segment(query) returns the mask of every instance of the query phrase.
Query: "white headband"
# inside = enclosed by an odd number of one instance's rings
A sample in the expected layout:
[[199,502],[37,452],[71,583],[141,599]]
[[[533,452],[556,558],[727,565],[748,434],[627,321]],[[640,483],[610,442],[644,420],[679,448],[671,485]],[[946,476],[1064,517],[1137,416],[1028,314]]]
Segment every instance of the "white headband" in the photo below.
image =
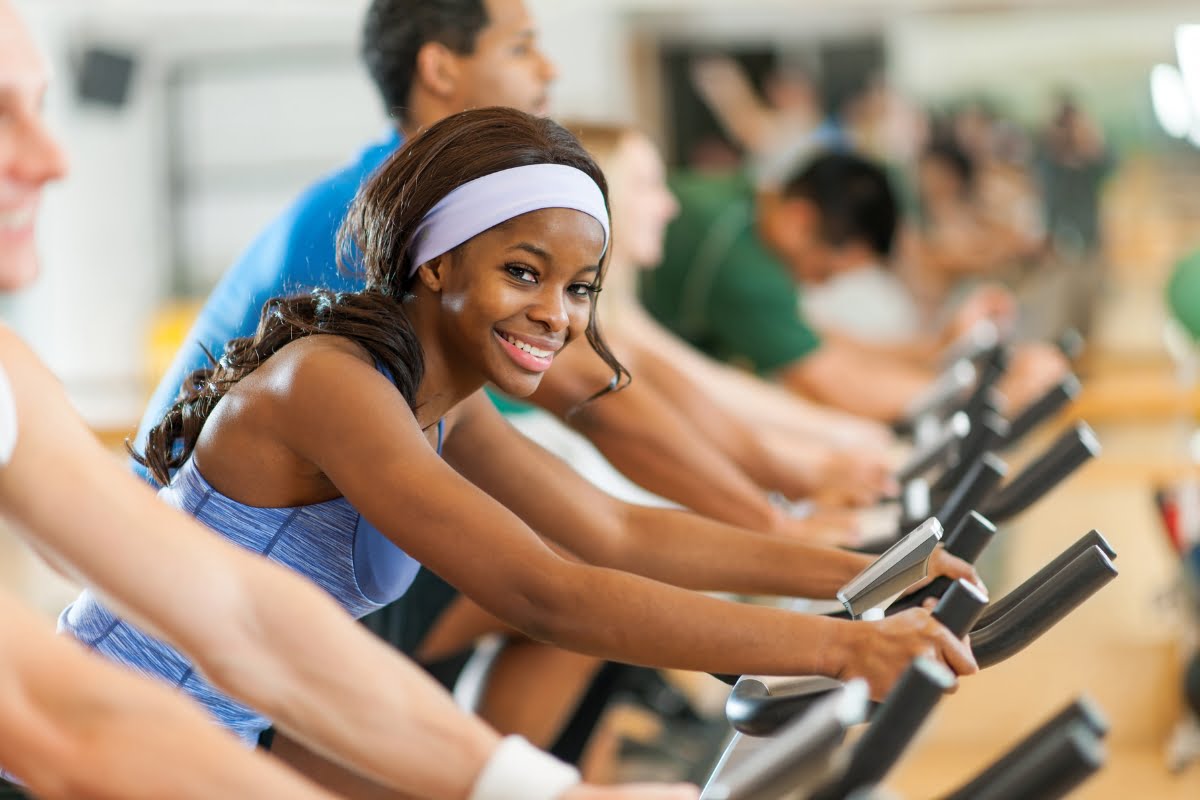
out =
[[449,251],[490,228],[525,213],[548,208],[566,208],[583,212],[600,222],[604,231],[604,253],[607,249],[610,233],[608,215],[603,195],[596,183],[585,173],[573,167],[556,164],[537,164],[507,169],[478,178],[460,186],[445,196],[422,219],[415,234],[410,275],[423,264]]

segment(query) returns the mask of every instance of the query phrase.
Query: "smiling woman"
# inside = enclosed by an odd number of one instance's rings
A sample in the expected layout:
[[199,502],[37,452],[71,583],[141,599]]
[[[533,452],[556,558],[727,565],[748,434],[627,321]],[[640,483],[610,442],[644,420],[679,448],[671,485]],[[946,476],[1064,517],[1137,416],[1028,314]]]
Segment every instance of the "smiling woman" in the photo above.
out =
[[[608,247],[609,218],[604,177],[578,141],[553,122],[507,108],[466,111],[438,122],[390,158],[360,192],[341,234],[342,266],[365,273],[365,290],[349,293],[319,292],[268,301],[255,335],[231,342],[216,366],[193,374],[182,398],[151,433],[144,461],[164,483],[160,496],[226,538],[308,577],[358,618],[405,595],[420,566],[439,576],[493,615],[529,636],[578,651],[636,663],[729,673],[864,675],[881,697],[916,653],[936,654],[961,674],[975,669],[968,649],[920,608],[877,623],[855,623],[715,600],[691,589],[827,597],[866,565],[869,557],[758,534],[681,512],[628,506],[600,492],[508,425],[481,390],[489,382],[518,397],[532,393],[561,348],[584,337],[613,371],[605,392],[618,388],[625,373],[599,336],[594,307]],[[248,744],[269,726],[268,718],[217,689],[180,653],[118,617],[98,596],[86,592],[62,614],[62,627],[99,653],[160,677],[187,692]],[[298,751],[286,758],[339,792],[354,782]],[[947,556],[934,562],[932,572],[960,577],[971,568]],[[579,559],[561,558],[548,541]]]

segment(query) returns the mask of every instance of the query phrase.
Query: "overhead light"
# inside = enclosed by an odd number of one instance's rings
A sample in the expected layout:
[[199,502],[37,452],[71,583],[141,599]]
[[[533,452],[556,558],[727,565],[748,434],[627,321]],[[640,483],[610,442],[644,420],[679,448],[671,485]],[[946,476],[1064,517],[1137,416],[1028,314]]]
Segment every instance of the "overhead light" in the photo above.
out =
[[1172,64],[1158,64],[1153,69],[1151,75],[1151,95],[1154,113],[1160,125],[1167,134],[1174,138],[1182,138],[1192,133],[1194,116],[1192,103],[1181,71]]
[[1160,125],[1167,134],[1175,138],[1185,138],[1200,148],[1200,24],[1177,25],[1175,36],[1178,65],[1158,64],[1151,71],[1151,96],[1154,113]]
[[1192,114],[1192,120],[1188,138],[1194,144],[1200,147],[1200,25],[1195,24],[1179,25],[1176,30],[1176,42],[1177,58],[1181,75],[1190,103]]

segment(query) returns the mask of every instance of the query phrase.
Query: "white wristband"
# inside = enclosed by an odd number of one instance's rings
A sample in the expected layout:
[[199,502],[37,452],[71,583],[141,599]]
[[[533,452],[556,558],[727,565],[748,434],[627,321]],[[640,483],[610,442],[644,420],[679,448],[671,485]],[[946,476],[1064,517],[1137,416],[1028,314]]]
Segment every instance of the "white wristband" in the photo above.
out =
[[578,770],[537,749],[522,737],[513,735],[505,737],[489,759],[474,785],[468,800],[557,800],[564,792],[580,783],[581,778]]

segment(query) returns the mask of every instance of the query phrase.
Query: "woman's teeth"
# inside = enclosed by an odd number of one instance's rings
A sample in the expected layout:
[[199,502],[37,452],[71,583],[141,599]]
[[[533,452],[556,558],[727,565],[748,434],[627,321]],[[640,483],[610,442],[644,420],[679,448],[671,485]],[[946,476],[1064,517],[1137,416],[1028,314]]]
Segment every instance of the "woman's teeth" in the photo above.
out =
[[530,354],[543,359],[553,356],[553,351],[542,350],[519,340],[511,336],[506,335],[505,340],[514,346]]

